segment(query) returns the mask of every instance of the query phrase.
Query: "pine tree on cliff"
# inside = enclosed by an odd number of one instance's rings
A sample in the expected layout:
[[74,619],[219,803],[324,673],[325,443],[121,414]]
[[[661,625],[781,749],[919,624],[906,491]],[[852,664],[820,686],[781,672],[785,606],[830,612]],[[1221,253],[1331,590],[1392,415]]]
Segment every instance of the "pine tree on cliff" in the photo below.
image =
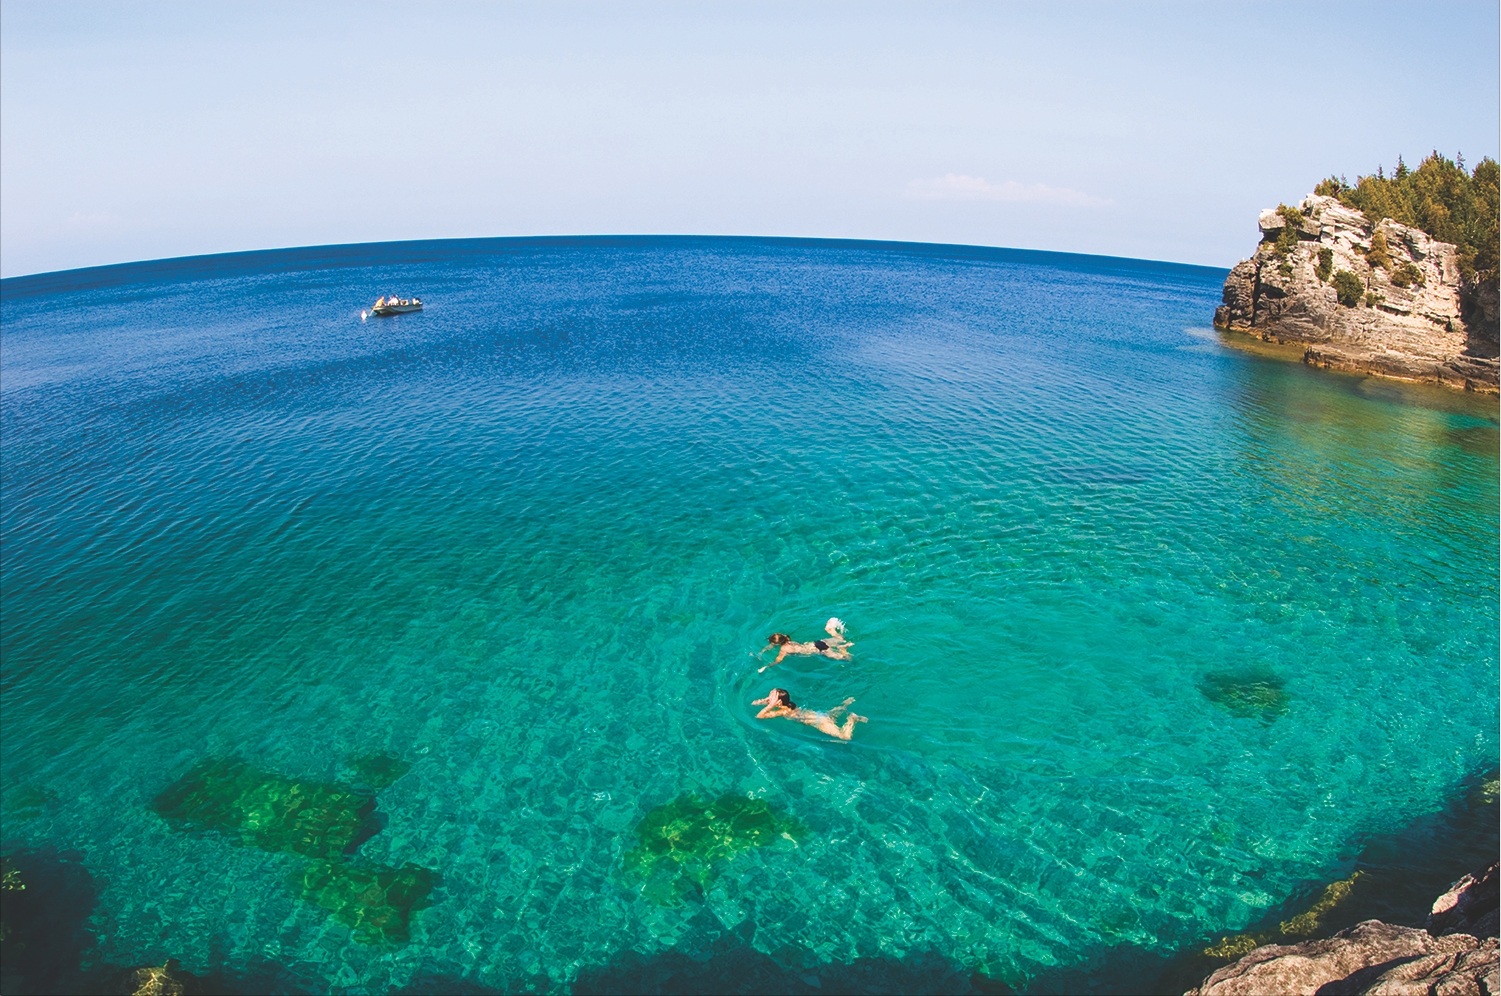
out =
[[1485,157],[1470,174],[1465,172],[1462,156],[1455,162],[1434,151],[1414,170],[1410,170],[1399,155],[1396,172],[1388,179],[1380,165],[1375,175],[1358,177],[1354,188],[1334,176],[1321,182],[1316,189],[1317,194],[1337,197],[1343,204],[1361,210],[1374,226],[1386,217],[1417,228],[1434,238],[1457,245],[1461,274],[1467,278],[1496,279],[1498,264],[1498,215],[1501,209],[1501,168],[1493,158]]

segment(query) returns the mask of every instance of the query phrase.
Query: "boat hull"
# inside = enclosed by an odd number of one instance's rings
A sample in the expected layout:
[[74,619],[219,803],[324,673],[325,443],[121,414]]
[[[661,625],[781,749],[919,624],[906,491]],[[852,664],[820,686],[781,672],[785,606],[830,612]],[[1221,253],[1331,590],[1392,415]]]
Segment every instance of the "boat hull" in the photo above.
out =
[[387,316],[422,311],[422,304],[416,304],[414,305],[384,305],[372,309],[370,314],[374,316]]

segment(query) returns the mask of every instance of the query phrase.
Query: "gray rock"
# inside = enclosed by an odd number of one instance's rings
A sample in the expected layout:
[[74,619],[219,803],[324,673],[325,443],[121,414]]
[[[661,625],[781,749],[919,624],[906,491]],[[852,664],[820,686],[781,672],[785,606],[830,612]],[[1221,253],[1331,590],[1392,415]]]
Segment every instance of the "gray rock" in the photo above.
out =
[[1469,337],[1467,351],[1473,355],[1494,358],[1498,356],[1498,316],[1501,311],[1501,283],[1493,279],[1466,281],[1460,285],[1460,298],[1462,313]]
[[1341,996],[1360,994],[1497,994],[1497,940],[1489,937],[1483,941],[1462,933],[1437,938],[1418,928],[1392,926],[1371,919],[1328,938],[1291,945],[1266,945],[1214,973],[1186,996],[1260,996],[1266,994]]
[[1425,925],[1428,932],[1436,936],[1458,933],[1495,938],[1498,934],[1498,908],[1501,904],[1501,863],[1494,863],[1487,868],[1462,878],[1434,903]]
[[[1498,392],[1497,306],[1495,280],[1461,285],[1456,247],[1388,219],[1373,227],[1360,212],[1343,206],[1335,198],[1311,195],[1298,205],[1304,216],[1297,245],[1283,257],[1276,252],[1275,239],[1288,222],[1275,210],[1264,210],[1258,222],[1266,238],[1251,258],[1236,265],[1227,277],[1214,321],[1219,328],[1249,333],[1269,342],[1306,344],[1305,362],[1327,368],[1426,382],[1491,393]],[[1346,270],[1361,278],[1375,304],[1340,305],[1335,289],[1317,276],[1320,249],[1331,253],[1331,272]],[[1371,266],[1365,258],[1378,227],[1385,234],[1392,267]],[[1392,276],[1406,263],[1415,268],[1421,277],[1406,288],[1392,282]]]
[[1289,945],[1265,945],[1213,973],[1185,996],[1250,996],[1254,994],[1316,994],[1323,996],[1374,994],[1381,996],[1501,996],[1501,960],[1498,956],[1497,922],[1499,866],[1495,865],[1460,880],[1435,902],[1425,929],[1393,926],[1371,919],[1325,939]]

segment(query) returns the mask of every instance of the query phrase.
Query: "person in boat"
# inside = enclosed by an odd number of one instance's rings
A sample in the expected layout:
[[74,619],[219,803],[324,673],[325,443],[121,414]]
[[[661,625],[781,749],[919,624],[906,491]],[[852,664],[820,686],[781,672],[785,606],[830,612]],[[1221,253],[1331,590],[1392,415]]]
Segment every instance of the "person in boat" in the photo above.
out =
[[373,307],[375,308],[379,308],[384,306],[386,302],[386,298],[382,295],[375,303]]
[[844,622],[836,617],[831,617],[826,624],[825,629],[828,634],[828,640],[820,639],[805,643],[794,642],[786,633],[774,633],[768,639],[768,646],[762,649],[762,654],[773,645],[779,647],[780,651],[775,660],[759,669],[758,673],[781,662],[788,654],[801,655],[819,655],[840,660],[849,660],[853,658],[848,649],[854,644],[844,638]]
[[[774,688],[766,698],[755,700],[750,704],[764,706],[755,718],[760,719],[782,717],[806,724],[826,734],[847,741],[851,739],[855,723],[868,721],[867,717],[860,716],[848,711],[849,705],[853,703],[854,698],[848,698],[838,706],[826,713],[800,708],[791,699],[786,689]],[[841,712],[849,712],[842,725],[835,720]]]

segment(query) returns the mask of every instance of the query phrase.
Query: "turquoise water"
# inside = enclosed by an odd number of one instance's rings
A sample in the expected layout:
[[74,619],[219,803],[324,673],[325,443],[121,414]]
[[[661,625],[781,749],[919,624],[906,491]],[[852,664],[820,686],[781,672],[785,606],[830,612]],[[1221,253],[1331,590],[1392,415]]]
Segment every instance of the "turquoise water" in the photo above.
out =
[[[1347,874],[1355,842],[1441,810],[1458,782],[1498,756],[1498,430],[1495,400],[1329,374],[1227,348],[1208,324],[1224,272],[1140,261],[955,247],[744,239],[647,238],[410,243],[206,257],[8,280],[3,285],[4,844],[66,853],[93,883],[78,952],[84,966],[180,960],[191,971],[274,978],[286,991],[383,992],[437,978],[496,989],[586,990],[626,966],[712,965],[724,944],[819,983],[856,964],[986,973],[1013,986],[1129,950],[1153,957],[1246,925],[1313,883]],[[287,886],[309,858],[171,825],[151,801],[201,761],[232,757],[287,779],[354,784],[351,758],[378,753],[410,766],[376,796],[380,823],[356,858],[433,873],[431,905],[411,916],[409,940],[377,945]],[[685,795],[759,798],[804,829],[723,854],[676,902],[626,872],[642,819]],[[752,702],[775,684],[817,710],[849,698],[868,720],[846,744],[785,720],[756,721]],[[756,654],[774,630],[813,640],[833,614],[847,621],[854,660],[792,657],[762,676]],[[424,313],[362,322],[359,309],[389,291],[423,296]]]

